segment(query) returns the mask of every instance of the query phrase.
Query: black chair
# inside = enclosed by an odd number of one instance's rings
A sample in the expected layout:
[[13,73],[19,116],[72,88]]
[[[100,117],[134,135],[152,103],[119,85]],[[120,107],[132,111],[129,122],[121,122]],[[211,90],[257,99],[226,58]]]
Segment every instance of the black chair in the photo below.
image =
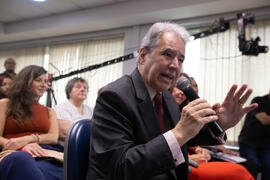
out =
[[86,175],[88,166],[89,156],[90,131],[91,125],[91,120],[87,119],[88,120],[81,120],[76,122],[70,129],[65,141],[64,154],[64,180],[81,180],[86,179]]

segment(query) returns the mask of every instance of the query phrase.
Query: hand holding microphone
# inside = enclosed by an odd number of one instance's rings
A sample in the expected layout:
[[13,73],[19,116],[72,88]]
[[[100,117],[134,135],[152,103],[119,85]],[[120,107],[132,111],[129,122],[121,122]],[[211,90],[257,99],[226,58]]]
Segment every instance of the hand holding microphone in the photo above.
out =
[[[199,98],[199,97],[195,91],[193,89],[190,82],[187,78],[182,76],[177,81],[176,87],[182,91],[183,91],[187,98],[190,102],[194,100]],[[211,121],[213,122],[209,122],[207,125],[211,130],[215,136],[219,136],[225,132],[223,130],[216,121]],[[209,114],[205,116],[209,116],[212,114]]]
[[[256,108],[257,108],[258,104],[254,103],[247,106],[243,106],[248,99],[252,92],[252,89],[248,89],[248,88],[247,84],[242,85],[238,90],[236,84],[232,85],[226,96],[224,100],[221,104],[217,103],[211,108],[215,110],[215,117],[217,114],[219,125],[216,121],[210,122],[209,120],[208,126],[216,136],[218,136],[223,133],[223,131],[235,126],[241,119],[246,113]],[[178,79],[176,87],[183,91],[187,98],[191,101],[199,98],[199,96],[194,92],[188,79],[183,77],[182,77]],[[207,115],[207,117],[211,117],[212,112]]]

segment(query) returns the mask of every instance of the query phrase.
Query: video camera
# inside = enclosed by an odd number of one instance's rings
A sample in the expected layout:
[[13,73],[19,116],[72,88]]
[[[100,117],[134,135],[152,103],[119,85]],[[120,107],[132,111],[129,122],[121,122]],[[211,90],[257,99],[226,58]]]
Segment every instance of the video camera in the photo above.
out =
[[253,15],[249,14],[242,13],[238,13],[237,16],[238,35],[239,43],[239,50],[241,51],[243,55],[253,55],[257,56],[260,53],[267,53],[268,51],[268,46],[259,46],[258,43],[261,40],[260,37],[256,37],[256,38],[254,41],[251,37],[251,40],[246,40],[245,33],[245,26],[249,23],[254,24],[255,20]]

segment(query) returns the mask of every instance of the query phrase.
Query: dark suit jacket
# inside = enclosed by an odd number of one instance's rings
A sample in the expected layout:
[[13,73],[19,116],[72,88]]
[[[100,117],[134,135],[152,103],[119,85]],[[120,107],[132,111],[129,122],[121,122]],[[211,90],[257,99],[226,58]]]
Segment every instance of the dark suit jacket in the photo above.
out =
[[[154,110],[153,105],[143,80],[137,69],[129,76],[126,75],[105,87],[97,100],[93,116],[90,146],[89,166],[87,176],[88,180],[104,179],[113,180],[160,180],[187,179],[187,164],[183,163],[176,167],[171,152],[159,126],[158,120]],[[173,126],[180,120],[180,111],[174,99],[167,90],[163,94],[163,106],[168,119]],[[197,145],[199,142],[203,144],[218,144],[219,142],[212,137],[207,128],[203,128],[199,135],[190,141],[190,145]],[[182,152],[187,160],[187,153],[186,146],[182,146]]]

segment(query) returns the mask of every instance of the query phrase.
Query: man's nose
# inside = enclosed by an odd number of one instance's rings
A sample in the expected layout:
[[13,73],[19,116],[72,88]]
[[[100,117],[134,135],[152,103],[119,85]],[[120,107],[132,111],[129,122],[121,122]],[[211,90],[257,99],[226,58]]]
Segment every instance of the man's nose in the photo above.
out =
[[177,57],[175,57],[171,62],[170,67],[172,67],[178,69],[179,67],[179,62]]

